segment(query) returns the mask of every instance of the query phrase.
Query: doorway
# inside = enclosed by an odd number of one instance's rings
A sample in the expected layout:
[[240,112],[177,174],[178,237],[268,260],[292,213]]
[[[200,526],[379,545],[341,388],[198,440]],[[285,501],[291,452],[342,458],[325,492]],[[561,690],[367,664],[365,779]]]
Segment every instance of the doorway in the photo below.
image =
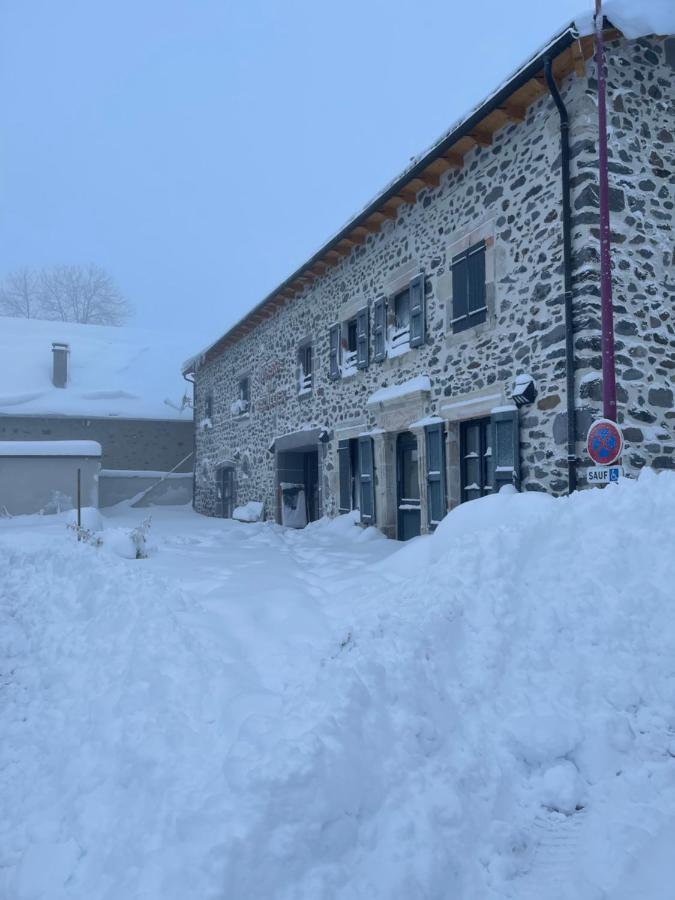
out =
[[230,466],[220,469],[219,490],[221,505],[221,515],[225,518],[232,518],[235,506],[235,491],[234,468]]
[[284,525],[296,528],[302,528],[309,523],[319,518],[319,480],[318,449],[314,447],[306,450],[302,449],[277,453],[277,475],[279,487],[280,505],[279,521]]
[[399,540],[405,541],[421,534],[421,519],[419,473],[418,443],[415,435],[410,432],[403,432],[398,436],[396,447],[397,471],[397,534]]

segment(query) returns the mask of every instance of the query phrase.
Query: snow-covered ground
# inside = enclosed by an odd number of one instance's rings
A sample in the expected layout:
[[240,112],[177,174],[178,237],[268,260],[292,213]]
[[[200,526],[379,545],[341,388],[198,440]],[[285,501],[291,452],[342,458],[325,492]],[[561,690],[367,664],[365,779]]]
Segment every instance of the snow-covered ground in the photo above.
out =
[[2,738],[0,742],[0,897],[4,900],[353,900],[564,900],[671,900],[675,889],[675,474],[645,472],[639,481],[555,501],[544,495],[503,495],[473,502],[448,515],[435,535],[402,546],[352,525],[348,516],[297,532],[275,526],[206,519],[179,508],[153,510],[149,559],[117,556],[127,530],[148,514],[122,507],[104,520],[103,545],[78,544],[61,517],[0,521],[0,650]]

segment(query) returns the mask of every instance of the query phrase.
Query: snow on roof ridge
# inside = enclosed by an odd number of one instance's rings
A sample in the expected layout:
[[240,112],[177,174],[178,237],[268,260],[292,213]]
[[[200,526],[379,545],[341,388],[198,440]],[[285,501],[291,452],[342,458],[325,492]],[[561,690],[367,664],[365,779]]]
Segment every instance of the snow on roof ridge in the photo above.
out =
[[[635,39],[649,35],[671,35],[675,33],[675,2],[671,0],[615,0],[605,0],[602,6],[603,16],[628,39]],[[594,33],[594,12],[589,1],[587,9],[575,16],[574,23],[580,34],[584,36]]]
[[[67,416],[91,418],[113,417],[143,420],[190,420],[193,410],[182,402],[188,388],[181,376],[180,365],[183,338],[172,333],[164,333],[128,326],[88,325],[50,320],[0,317],[0,415],[25,416]],[[70,349],[67,387],[55,387],[52,381],[52,345],[56,342],[67,343]]]
[[99,457],[103,454],[100,443],[88,440],[71,440],[57,441],[49,440],[41,441],[0,441],[0,457],[30,456],[90,456]]

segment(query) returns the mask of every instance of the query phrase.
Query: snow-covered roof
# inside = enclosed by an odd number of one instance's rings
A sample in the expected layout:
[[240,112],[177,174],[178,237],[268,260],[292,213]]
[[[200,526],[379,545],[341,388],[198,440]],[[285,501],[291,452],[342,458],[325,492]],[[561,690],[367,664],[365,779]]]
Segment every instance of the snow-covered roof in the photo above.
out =
[[[675,33],[675,3],[671,0],[621,0],[605,0],[602,5],[602,12],[609,21],[629,39],[634,39],[652,34],[659,35],[670,35]],[[575,17],[575,25],[581,35],[593,34],[594,30],[594,11],[589,1],[586,9]]]
[[[184,339],[154,331],[15,318],[0,317],[0,415],[42,416],[113,417],[134,419],[191,420],[191,407],[181,408],[182,398],[190,388],[181,375],[180,365],[185,353]],[[55,387],[52,382],[52,343],[66,343],[69,347],[69,377],[66,388]]]
[[78,441],[0,441],[0,457],[13,457],[17,456],[26,457],[56,456],[61,457],[100,457],[102,453],[101,445],[95,441],[82,440]]

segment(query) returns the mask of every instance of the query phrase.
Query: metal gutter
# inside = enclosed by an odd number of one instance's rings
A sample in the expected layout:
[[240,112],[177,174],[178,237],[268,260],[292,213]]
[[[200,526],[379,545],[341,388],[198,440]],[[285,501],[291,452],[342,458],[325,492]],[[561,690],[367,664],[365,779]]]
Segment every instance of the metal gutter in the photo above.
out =
[[502,85],[499,89],[472,111],[469,116],[459,122],[443,137],[392,182],[311,257],[214,342],[202,351],[186,361],[183,367],[184,374],[194,372],[197,363],[233,334],[235,330],[245,324],[249,318],[262,310],[271,300],[288,287],[346,237],[362,222],[378,211],[387,201],[396,196],[413,179],[423,172],[429,165],[477,126],[485,117],[505,103],[513,93],[542,71],[545,59],[556,57],[566,50],[579,36],[572,23],[541,50]]
[[562,208],[563,266],[565,335],[566,394],[567,416],[567,451],[568,493],[574,493],[577,485],[576,458],[576,428],[575,395],[573,299],[572,290],[570,168],[569,139],[569,116],[552,73],[552,60],[548,55],[545,60],[545,77],[559,114],[560,123],[561,171]]

